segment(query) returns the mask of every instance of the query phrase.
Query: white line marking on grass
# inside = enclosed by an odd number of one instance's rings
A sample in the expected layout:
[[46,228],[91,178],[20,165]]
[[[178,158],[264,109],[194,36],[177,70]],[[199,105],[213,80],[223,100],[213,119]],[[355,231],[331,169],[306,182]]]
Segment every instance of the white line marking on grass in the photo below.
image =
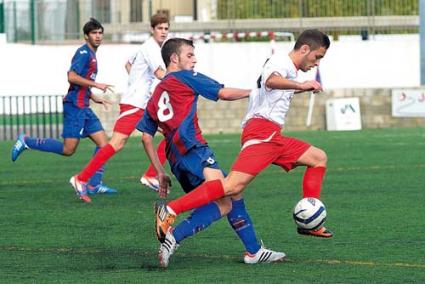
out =
[[[140,251],[130,248],[125,251],[120,251],[91,248],[64,248],[66,247],[58,248],[29,248],[12,246],[10,247],[0,247],[0,251],[9,251],[39,253],[53,253],[76,254],[80,254],[107,253],[107,252],[121,255],[155,256],[156,252],[154,251]],[[333,265],[341,265],[364,266],[379,267],[384,266],[384,267],[407,268],[414,268],[425,269],[425,263],[405,263],[401,262],[387,263],[382,263],[373,261],[355,260],[322,259],[296,259],[286,258],[285,262],[294,263],[315,263]],[[215,255],[187,253],[179,253],[177,257],[189,257],[187,258],[199,257],[209,259],[218,259],[241,260],[239,256],[221,255]]]
[[306,262],[318,263],[322,263],[332,265],[344,265],[349,264],[347,265],[362,266],[382,266],[393,267],[412,268],[416,268],[425,269],[425,264],[417,263],[402,263],[398,262],[394,263],[381,263],[370,261],[366,261],[346,260],[311,260]]
[[[340,172],[351,171],[372,170],[378,171],[381,170],[387,170],[392,169],[390,170],[401,169],[411,169],[412,167],[421,168],[425,168],[425,164],[420,164],[412,165],[414,164],[411,164],[407,165],[375,165],[363,166],[341,167],[329,167],[327,168],[327,172]],[[277,167],[273,167],[269,169],[269,172],[274,173],[282,173],[283,171],[281,168]]]

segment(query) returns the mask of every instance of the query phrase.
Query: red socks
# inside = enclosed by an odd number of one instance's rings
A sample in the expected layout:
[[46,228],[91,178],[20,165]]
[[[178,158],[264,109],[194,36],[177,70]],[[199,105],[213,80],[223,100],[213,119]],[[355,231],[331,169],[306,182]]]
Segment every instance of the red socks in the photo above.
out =
[[103,166],[106,162],[108,160],[114,155],[116,151],[115,150],[110,144],[107,144],[107,145],[100,149],[91,160],[88,164],[78,176],[78,179],[83,182],[88,182],[89,179],[94,175],[97,170]]
[[[159,144],[157,148],[157,153],[161,164],[164,165],[164,164],[166,160],[165,148],[166,146],[166,141],[164,138]],[[157,175],[156,171],[152,164],[150,164],[148,168],[144,174],[144,176],[151,177],[156,177]]]
[[313,197],[319,199],[320,197],[321,189],[324,176],[326,171],[326,167],[317,167],[313,168],[311,167],[307,167],[304,174],[303,181],[303,198],[309,197]]
[[205,182],[190,192],[175,200],[169,202],[167,205],[177,214],[196,208],[200,207],[209,203],[215,200],[224,196],[225,194],[223,186],[221,180],[214,180]]

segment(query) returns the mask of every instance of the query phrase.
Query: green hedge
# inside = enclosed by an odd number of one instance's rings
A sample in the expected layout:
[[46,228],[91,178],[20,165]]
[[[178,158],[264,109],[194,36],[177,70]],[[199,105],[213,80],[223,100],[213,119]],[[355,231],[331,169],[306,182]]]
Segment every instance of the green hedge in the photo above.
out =
[[0,33],[4,33],[5,29],[4,22],[4,5],[1,1],[0,4]]
[[218,0],[218,12],[217,10],[218,19],[247,19],[270,18],[287,18],[310,17],[355,16],[363,16],[374,15],[378,16],[391,15],[418,15],[419,11],[418,0],[329,0],[325,1],[319,0]]

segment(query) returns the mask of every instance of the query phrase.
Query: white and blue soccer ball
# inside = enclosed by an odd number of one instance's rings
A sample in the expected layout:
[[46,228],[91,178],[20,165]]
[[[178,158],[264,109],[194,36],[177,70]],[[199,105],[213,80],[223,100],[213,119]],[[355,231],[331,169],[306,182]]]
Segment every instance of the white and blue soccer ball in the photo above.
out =
[[300,228],[310,230],[314,230],[322,227],[326,219],[326,215],[327,215],[325,206],[319,199],[313,198],[302,198],[296,205],[293,212],[293,217],[297,226]]

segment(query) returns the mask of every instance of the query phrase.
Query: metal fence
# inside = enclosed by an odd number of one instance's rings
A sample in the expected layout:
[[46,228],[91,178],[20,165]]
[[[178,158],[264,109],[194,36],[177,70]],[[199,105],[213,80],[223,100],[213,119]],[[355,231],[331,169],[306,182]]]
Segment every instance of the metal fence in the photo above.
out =
[[60,41],[81,38],[81,26],[92,16],[99,19],[105,26],[105,36],[108,41],[123,41],[126,34],[148,32],[150,15],[158,11],[163,11],[169,14],[172,24],[172,30],[176,32],[201,32],[210,33],[215,31],[224,33],[239,32],[277,31],[298,33],[302,29],[314,27],[335,35],[358,34],[365,31],[369,34],[382,33],[418,33],[419,11],[418,0],[258,0],[217,0],[213,1],[199,0],[81,0],[5,0],[4,7],[5,28],[9,42],[29,41],[33,43],[43,41]]
[[44,137],[59,138],[62,132],[63,108],[62,102],[63,96],[61,95],[41,95],[37,96],[0,96],[0,140],[13,140],[17,138],[19,134],[23,132],[31,136],[38,137]]

